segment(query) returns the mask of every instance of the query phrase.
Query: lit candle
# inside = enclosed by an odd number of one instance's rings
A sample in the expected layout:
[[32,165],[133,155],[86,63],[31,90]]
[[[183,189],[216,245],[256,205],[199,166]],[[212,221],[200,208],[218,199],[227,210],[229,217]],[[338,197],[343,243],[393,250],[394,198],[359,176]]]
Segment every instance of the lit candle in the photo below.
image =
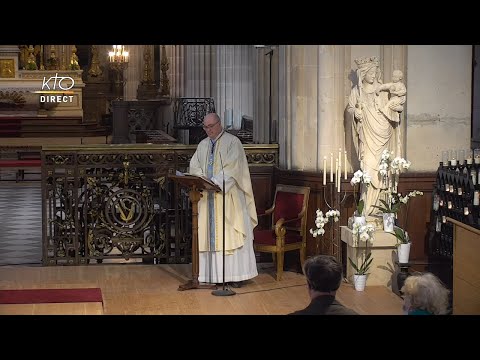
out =
[[467,215],[465,216],[469,215],[469,211],[468,207],[464,207],[464,215]]
[[452,202],[450,201],[449,200],[447,204],[449,205],[447,205],[448,209],[452,209]]
[[333,153],[331,153],[330,156],[330,182],[333,182],[333,170],[334,172],[333,165]]
[[454,158],[451,159],[451,164],[452,166],[456,166],[457,164],[457,160]]
[[323,163],[323,185],[326,185],[326,170],[327,158],[328,157],[324,156]]
[[474,191],[473,204],[474,206],[478,206],[480,203],[480,191],[476,190]]
[[445,223],[446,223],[446,216],[442,216],[442,222]]
[[344,180],[347,180],[347,152],[345,149],[344,154]]

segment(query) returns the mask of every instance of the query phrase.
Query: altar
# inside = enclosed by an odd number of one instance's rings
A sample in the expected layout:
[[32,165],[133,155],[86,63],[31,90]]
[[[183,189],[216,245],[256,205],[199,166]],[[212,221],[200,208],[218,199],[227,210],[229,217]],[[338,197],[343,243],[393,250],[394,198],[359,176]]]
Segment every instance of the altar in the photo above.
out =
[[373,237],[373,241],[367,244],[365,241],[355,241],[354,236],[351,229],[346,226],[341,226],[341,240],[347,245],[347,264],[346,277],[349,282],[353,283],[354,270],[348,259],[350,258],[359,265],[366,254],[365,253],[371,252],[373,260],[367,278],[366,286],[381,285],[391,287],[391,283],[392,275],[395,271],[396,246],[397,240],[394,234],[386,232],[382,230],[375,230]]

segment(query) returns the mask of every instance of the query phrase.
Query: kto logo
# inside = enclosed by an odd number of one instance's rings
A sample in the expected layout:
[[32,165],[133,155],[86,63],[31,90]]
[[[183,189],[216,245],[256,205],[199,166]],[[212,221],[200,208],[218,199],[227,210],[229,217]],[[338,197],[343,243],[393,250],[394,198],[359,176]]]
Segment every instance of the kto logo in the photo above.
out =
[[64,76],[58,76],[58,72],[56,74],[48,79],[48,81],[46,77],[43,78],[42,89],[41,91],[35,91],[35,93],[44,94],[40,96],[40,102],[43,103],[73,102],[73,96],[74,92],[70,90],[74,87],[75,83],[74,79],[72,77]]

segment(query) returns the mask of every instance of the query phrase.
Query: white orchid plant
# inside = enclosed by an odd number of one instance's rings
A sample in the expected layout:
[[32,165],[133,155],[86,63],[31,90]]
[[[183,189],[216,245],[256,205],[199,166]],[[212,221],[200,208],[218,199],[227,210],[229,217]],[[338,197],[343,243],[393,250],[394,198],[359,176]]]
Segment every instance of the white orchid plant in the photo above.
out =
[[383,178],[384,184],[388,186],[388,188],[392,190],[392,192],[397,192],[397,190],[399,179],[399,175],[403,170],[407,170],[411,167],[411,162],[403,158],[399,157],[391,158],[393,155],[393,151],[389,152],[386,148],[382,153],[381,160],[379,166],[379,173]]
[[371,224],[361,225],[363,224],[354,223],[353,225],[352,232],[354,241],[354,245],[357,246],[360,241],[365,241],[365,255],[362,261],[359,265],[355,262],[349,257],[348,259],[351,265],[355,271],[355,274],[360,275],[366,275],[370,268],[373,260],[371,252],[367,253],[368,244],[373,241],[373,234],[375,230],[375,226]]
[[[332,217],[334,222],[338,222],[339,220],[340,214],[339,210],[333,209],[326,212],[324,216],[323,212],[319,209],[317,209],[316,212],[315,224],[316,228],[314,229],[310,229],[310,233],[315,237],[321,235],[322,237],[325,233],[324,227]],[[317,239],[316,246],[316,253],[319,254],[319,242]]]
[[356,204],[356,216],[363,216],[364,205],[364,201],[361,199],[357,201],[356,190],[356,185],[359,184],[365,184],[366,187],[370,186],[371,182],[371,178],[369,174],[365,172],[365,173],[360,170],[357,170],[354,174],[350,182],[354,190],[354,197]]
[[412,162],[400,157],[396,157],[392,159],[393,153],[387,150],[384,150],[380,161],[379,170],[380,174],[383,178],[384,185],[386,185],[386,190],[382,190],[386,195],[385,199],[380,199],[382,206],[373,205],[373,207],[377,208],[384,213],[397,213],[400,209],[402,205],[407,204],[409,199],[418,195],[423,195],[423,192],[415,190],[411,191],[408,195],[404,196],[398,192],[398,188],[399,176],[401,172],[410,168]]

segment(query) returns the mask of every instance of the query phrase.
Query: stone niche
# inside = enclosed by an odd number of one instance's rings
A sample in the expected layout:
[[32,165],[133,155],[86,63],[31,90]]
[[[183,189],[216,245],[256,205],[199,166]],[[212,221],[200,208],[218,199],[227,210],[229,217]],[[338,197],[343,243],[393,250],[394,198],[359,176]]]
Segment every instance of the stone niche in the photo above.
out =
[[392,275],[395,271],[394,259],[396,258],[396,248],[397,240],[395,236],[391,233],[386,232],[382,230],[375,230],[373,237],[373,241],[368,243],[367,248],[364,240],[356,243],[352,230],[345,226],[341,226],[341,240],[347,244],[347,269],[346,277],[349,282],[353,283],[354,270],[348,261],[348,257],[360,265],[365,255],[365,250],[372,253],[373,260],[367,279],[366,286],[383,285],[391,288]]

